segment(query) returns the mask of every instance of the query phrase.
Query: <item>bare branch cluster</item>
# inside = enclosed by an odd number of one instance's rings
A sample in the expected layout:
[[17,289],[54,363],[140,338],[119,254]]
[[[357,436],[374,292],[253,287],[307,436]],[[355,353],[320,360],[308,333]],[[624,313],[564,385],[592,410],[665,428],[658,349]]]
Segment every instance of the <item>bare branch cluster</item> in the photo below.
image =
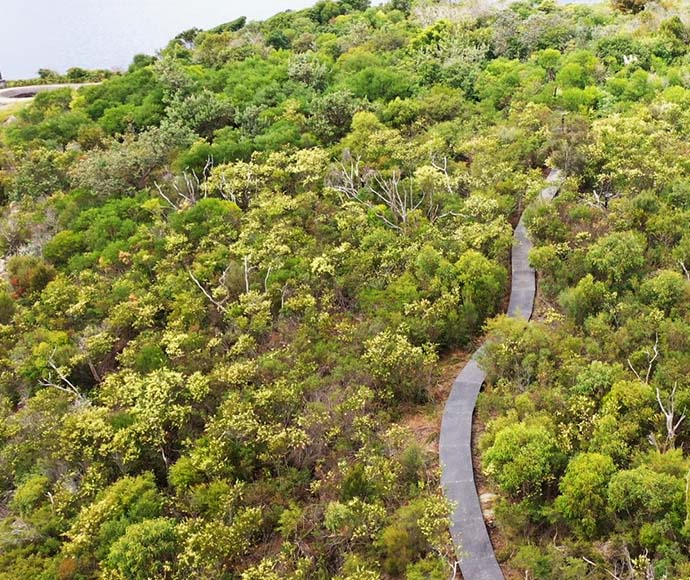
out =
[[[655,570],[647,549],[639,556],[635,558],[632,557],[627,546],[624,546],[612,569],[604,568],[604,571],[607,575],[615,580],[656,580]],[[594,568],[602,568],[604,567],[588,558],[583,556],[582,560]]]
[[606,211],[608,211],[610,202],[621,195],[617,192],[612,190],[609,183],[607,181],[601,191],[594,189],[592,190],[591,197],[585,197],[583,201],[592,207]]
[[[84,401],[84,398],[77,387],[70,381],[66,374],[56,363],[54,358],[56,351],[55,347],[48,358],[47,363],[52,370],[46,378],[39,379],[39,385],[46,387],[51,387],[73,395],[80,401]],[[54,377],[53,372],[57,375],[57,381]]]
[[[450,212],[439,214],[440,207],[434,200],[434,191],[417,191],[412,180],[404,178],[399,170],[393,170],[389,176],[385,176],[379,171],[362,166],[361,159],[347,154],[332,174],[328,184],[333,189],[341,196],[341,200],[353,201],[374,212],[377,217],[389,227],[397,231],[403,232],[409,224],[412,213],[421,208],[432,223],[441,218],[457,214]],[[447,157],[439,161],[432,158],[431,165],[444,176],[444,185],[449,193],[454,193],[448,171]]]
[[214,164],[213,157],[209,156],[203,169],[200,177],[194,169],[182,171],[181,182],[177,179],[172,179],[169,185],[176,199],[174,202],[170,195],[166,194],[163,188],[158,182],[153,182],[158,193],[172,209],[177,211],[183,207],[187,207],[196,204],[200,198],[206,198],[208,195],[208,188],[207,179],[213,168]]
[[[194,274],[189,268],[187,272],[190,278],[201,291],[204,295],[220,312],[227,313],[227,305],[231,297],[227,292],[220,299],[214,296],[213,292],[208,290]],[[252,255],[245,255],[243,258],[244,282],[244,290],[247,295],[250,291],[250,273],[258,269],[257,265],[251,265]],[[227,278],[232,265],[228,265],[220,276],[216,287],[220,289],[226,288],[228,282]],[[264,292],[268,292],[268,284],[270,276],[272,272],[272,267],[268,266],[263,280]]]
[[[219,300],[216,299],[211,292],[209,292],[193,273],[190,268],[187,271],[190,278],[201,291],[208,300],[221,312],[226,313],[227,311],[226,303],[228,299],[228,295]],[[219,279],[218,286],[224,286],[227,278],[228,271],[231,269],[229,265],[223,272]],[[246,258],[245,260],[245,268],[246,266]],[[246,271],[245,273],[245,280],[246,278]]]
[[636,377],[640,381],[648,385],[653,366],[659,355],[659,338],[658,333],[655,333],[655,342],[651,351],[645,351],[648,361],[648,366],[646,370],[644,380],[634,367],[629,357],[627,361],[629,367]]

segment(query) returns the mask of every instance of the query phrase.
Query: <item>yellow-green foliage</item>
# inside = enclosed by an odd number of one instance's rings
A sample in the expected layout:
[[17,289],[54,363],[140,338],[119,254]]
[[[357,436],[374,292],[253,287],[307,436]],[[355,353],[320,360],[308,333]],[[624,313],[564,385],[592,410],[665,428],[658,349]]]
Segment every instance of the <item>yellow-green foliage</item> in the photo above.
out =
[[[690,134],[687,6],[671,3],[624,15],[605,6],[520,3],[510,7],[455,2],[330,0],[255,23],[240,19],[207,31],[186,30],[154,57],[139,54],[125,74],[70,70],[64,79],[104,79],[99,85],[41,93],[0,130],[0,324],[0,548],[0,578],[136,578],[435,579],[449,575],[457,555],[450,541],[435,449],[436,412],[443,401],[446,356],[488,337],[481,359],[488,382],[477,417],[487,427],[479,442],[488,483],[500,494],[493,508],[516,577],[597,579],[616,574],[678,578],[688,576],[686,491],[689,393]],[[540,281],[535,323],[501,317],[510,283],[513,226],[526,206],[525,223],[536,246],[530,257]],[[566,178],[554,202],[534,203],[548,168],[557,166]]]

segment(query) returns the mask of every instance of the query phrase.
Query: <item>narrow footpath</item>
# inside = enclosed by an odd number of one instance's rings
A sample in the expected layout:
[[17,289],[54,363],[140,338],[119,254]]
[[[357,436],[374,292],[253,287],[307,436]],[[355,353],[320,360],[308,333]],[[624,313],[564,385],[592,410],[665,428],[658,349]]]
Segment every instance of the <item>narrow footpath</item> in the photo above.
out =
[[[451,518],[451,534],[459,556],[459,561],[464,580],[503,580],[503,575],[497,561],[483,517],[474,477],[472,454],[472,421],[477,398],[486,376],[477,363],[483,345],[474,354],[455,380],[443,413],[439,446],[439,452],[442,469],[441,481],[447,498],[456,503]],[[529,265],[528,255],[532,247],[522,216],[514,232],[514,243],[512,251],[512,286],[507,314],[512,317],[530,319],[533,311],[536,289],[536,273]],[[543,189],[540,194],[541,200],[550,201],[558,192],[559,170],[552,170],[546,181],[554,184]]]

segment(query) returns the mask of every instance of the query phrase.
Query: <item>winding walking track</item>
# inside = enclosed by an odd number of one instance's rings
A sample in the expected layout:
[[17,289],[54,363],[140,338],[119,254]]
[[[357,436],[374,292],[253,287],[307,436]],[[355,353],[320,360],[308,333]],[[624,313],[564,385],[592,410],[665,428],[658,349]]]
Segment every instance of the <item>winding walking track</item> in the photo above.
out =
[[[454,502],[455,507],[451,517],[451,533],[454,543],[460,554],[459,561],[464,580],[503,580],[503,575],[496,559],[483,516],[474,477],[472,454],[472,424],[474,408],[486,375],[479,367],[477,360],[483,347],[479,347],[455,380],[444,410],[441,428],[439,450],[442,472],[441,481],[447,498]],[[512,282],[510,299],[507,314],[512,317],[531,318],[536,292],[536,273],[528,264],[528,254],[532,247],[522,216],[514,232],[514,243],[512,251]],[[552,184],[541,191],[540,198],[546,202],[552,200],[558,190],[559,171],[553,169],[546,180]]]

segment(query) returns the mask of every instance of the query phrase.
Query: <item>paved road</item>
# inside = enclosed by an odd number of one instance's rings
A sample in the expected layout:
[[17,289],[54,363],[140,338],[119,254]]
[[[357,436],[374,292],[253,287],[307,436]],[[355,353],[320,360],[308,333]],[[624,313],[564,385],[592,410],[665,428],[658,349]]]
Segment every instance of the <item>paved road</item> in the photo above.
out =
[[91,85],[97,83],[72,83],[68,84],[58,84],[32,85],[0,89],[0,108],[23,102],[29,102],[38,92],[42,92],[56,90],[62,88],[69,88],[76,89],[85,86]]
[[[442,472],[441,480],[446,495],[456,506],[452,515],[451,532],[454,543],[459,552],[460,566],[464,580],[503,580],[503,575],[496,559],[483,517],[474,477],[472,457],[472,420],[477,398],[485,379],[485,374],[478,366],[477,359],[483,347],[479,348],[455,380],[443,413],[439,449]],[[512,285],[507,315],[514,317],[530,318],[533,310],[536,288],[536,276],[528,261],[528,253],[532,247],[522,216],[514,232],[514,245],[512,251]],[[558,185],[551,185],[542,190],[541,198],[548,201],[554,197],[558,189]],[[556,183],[561,175],[553,169],[547,179],[550,183]]]

